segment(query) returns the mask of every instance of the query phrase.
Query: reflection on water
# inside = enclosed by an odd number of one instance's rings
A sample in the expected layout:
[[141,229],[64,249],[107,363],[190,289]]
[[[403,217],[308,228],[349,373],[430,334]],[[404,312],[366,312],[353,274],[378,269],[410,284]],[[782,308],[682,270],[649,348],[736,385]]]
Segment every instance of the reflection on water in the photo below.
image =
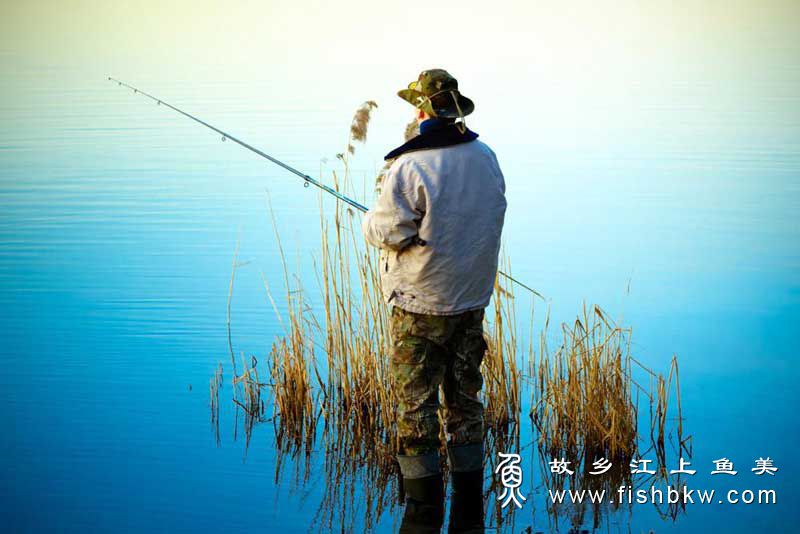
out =
[[[621,485],[636,491],[658,483],[680,489],[684,483],[680,475],[668,475],[667,460],[677,456],[692,459],[677,424],[665,425],[666,413],[660,413],[663,406],[655,389],[650,404],[658,404],[647,428],[641,429],[634,439],[633,448],[611,456],[613,468],[601,474],[589,474],[597,469],[593,462],[599,446],[610,444],[608,439],[587,443],[587,433],[571,441],[547,435],[548,430],[537,430],[527,443],[521,443],[520,427],[533,424],[547,410],[538,410],[528,419],[514,413],[515,422],[502,427],[488,426],[485,438],[485,484],[484,505],[488,528],[511,532],[533,528],[527,520],[518,518],[519,513],[513,505],[503,508],[499,497],[503,489],[496,474],[500,453],[534,454],[537,459],[540,485],[524,491],[528,498],[557,490],[588,491],[604,490],[612,495]],[[389,442],[377,447],[371,436],[353,432],[347,416],[336,425],[325,424],[323,412],[335,408],[322,402],[320,410],[315,410],[311,429],[321,420],[321,430],[308,432],[307,421],[298,429],[292,419],[284,419],[279,414],[267,421],[275,432],[276,454],[275,483],[301,493],[314,474],[324,482],[324,489],[317,501],[307,503],[316,507],[313,522],[317,529],[332,531],[372,530],[385,513],[397,517],[402,501],[398,469]],[[630,503],[607,504],[557,505],[550,503],[545,508],[548,526],[553,529],[560,525],[572,532],[581,532],[584,525],[593,530],[608,524],[614,517],[625,524],[624,514],[633,512]],[[644,457],[656,450],[655,461],[647,466],[654,474],[632,480],[630,461],[637,456]],[[675,521],[684,509],[679,503],[663,505],[655,502],[654,507],[662,517]],[[244,447],[249,445],[255,419],[248,419],[248,408],[234,397],[237,409],[246,413],[241,427],[247,435]],[[569,458],[574,475],[552,473],[552,459]],[[674,438],[668,455],[665,445],[665,431]],[[579,450],[564,453],[566,445],[579,446]],[[530,392],[530,384],[525,380],[523,390]],[[631,403],[634,413],[639,407]],[[444,461],[442,467],[446,474],[447,466]],[[541,518],[534,523],[542,526]]]

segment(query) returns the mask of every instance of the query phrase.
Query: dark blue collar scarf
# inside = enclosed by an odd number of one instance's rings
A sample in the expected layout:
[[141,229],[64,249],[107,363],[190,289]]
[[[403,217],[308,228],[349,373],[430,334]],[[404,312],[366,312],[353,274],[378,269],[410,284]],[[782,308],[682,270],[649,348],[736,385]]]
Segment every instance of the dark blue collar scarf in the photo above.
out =
[[436,118],[432,118],[425,121],[420,124],[420,134],[390,152],[385,156],[385,160],[393,159],[407,152],[436,148],[440,148],[468,142],[475,140],[478,136],[478,134],[468,129],[462,134],[455,123]]

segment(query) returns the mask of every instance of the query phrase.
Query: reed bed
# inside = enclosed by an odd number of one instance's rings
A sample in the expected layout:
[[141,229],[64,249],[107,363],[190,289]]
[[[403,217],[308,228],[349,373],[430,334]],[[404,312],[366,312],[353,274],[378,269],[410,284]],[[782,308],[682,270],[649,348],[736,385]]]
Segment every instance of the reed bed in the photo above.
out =
[[284,330],[285,334],[274,341],[271,350],[269,368],[277,442],[280,450],[305,450],[306,456],[310,455],[316,432],[317,412],[315,408],[315,397],[313,393],[312,373],[318,374],[314,349],[312,326],[307,317],[303,290],[298,281],[292,286],[281,241],[275,224],[274,213],[269,205],[278,249],[282,260],[285,296],[288,307],[288,321],[284,321],[278,310],[266,279],[264,279],[264,287]]
[[[537,432],[537,447],[547,489],[559,490],[568,485],[573,489],[613,491],[622,485],[636,487],[631,477],[631,461],[655,450],[655,463],[649,467],[657,471],[656,478],[667,480],[665,441],[668,434],[667,417],[670,395],[674,391],[677,408],[677,452],[689,452],[683,434],[677,359],[673,358],[668,378],[653,372],[631,356],[631,330],[618,325],[597,305],[586,307],[572,325],[562,325],[562,342],[555,352],[549,352],[543,330],[538,361],[531,361],[530,374],[536,378],[532,385],[531,419]],[[639,431],[639,394],[649,399],[650,415],[649,443]],[[585,523],[585,504],[573,507],[571,521],[575,528]],[[573,474],[554,472],[550,464],[554,460],[566,460]],[[634,377],[634,367],[651,378],[651,387],[645,388]],[[601,477],[590,473],[598,470],[596,461],[609,461],[611,466]],[[597,528],[602,515],[600,505],[593,505],[593,527]],[[559,508],[548,501],[550,515],[557,521]]]
[[[616,326],[598,306],[586,307],[572,325],[562,324],[562,343],[553,354],[547,349],[546,338],[542,338],[540,358],[530,370],[534,378],[531,418],[537,431],[539,458],[548,489],[562,489],[566,485],[576,489],[611,489],[630,482],[630,463],[637,449],[638,431],[638,416],[636,404],[632,402],[631,362],[629,356],[630,331]],[[594,461],[611,461],[612,468],[601,478],[590,474]],[[585,509],[579,505],[573,512],[573,526],[583,525]],[[554,460],[565,460],[570,471],[554,472],[550,464]],[[559,509],[550,503],[551,515],[557,519]]]
[[[290,276],[278,231],[275,239],[281,256],[288,318],[281,317],[266,279],[263,283],[285,333],[273,342],[267,368],[269,382],[260,382],[255,358],[242,362],[242,373],[237,375],[234,358],[234,402],[245,414],[246,430],[265,418],[261,389],[269,386],[279,458],[275,481],[279,481],[283,455],[305,454],[304,473],[297,477],[307,481],[312,452],[321,447],[325,491],[314,521],[329,530],[350,531],[357,520],[364,521],[367,529],[386,511],[395,507],[397,490],[396,396],[389,370],[390,339],[388,306],[383,302],[378,271],[378,252],[366,246],[360,232],[360,216],[338,204],[329,212],[320,197],[321,248],[314,262],[320,301],[312,307],[297,276]],[[531,306],[526,340],[521,339],[517,297],[512,286],[497,280],[491,306],[487,310],[485,327],[488,349],[483,361],[486,462],[493,469],[498,452],[518,452],[529,446],[537,452],[547,488],[617,486],[630,479],[629,462],[643,447],[639,430],[638,396],[643,394],[650,402],[650,446],[662,467],[665,462],[671,392],[680,409],[677,359],[673,362],[667,379],[647,369],[630,356],[631,331],[616,325],[598,306],[587,306],[573,324],[561,326],[561,343],[554,352],[548,349],[549,314],[545,316],[537,347],[534,341],[534,310]],[[343,174],[333,173],[333,188],[343,192],[353,189],[348,160],[355,153],[354,143],[364,141],[371,111],[377,106],[366,103],[355,114],[346,151],[339,155],[344,164]],[[535,442],[520,447],[520,432],[523,422],[523,397],[529,393]],[[575,478],[550,473],[548,460],[561,457],[577,465]],[[502,508],[489,495],[496,527],[513,525],[514,507]],[[609,459],[615,467],[604,477],[587,475],[594,459]],[[677,443],[679,450],[689,450],[690,439],[684,437],[679,413]],[[633,379],[633,366],[642,369],[651,380],[646,388]],[[500,269],[510,274],[511,262],[502,254]],[[582,524],[586,510],[575,511],[573,524]],[[547,511],[557,519],[559,510],[552,506]],[[231,283],[238,265],[238,243]],[[212,378],[212,400],[219,391]],[[495,478],[490,476],[490,491],[496,491]]]
[[[326,429],[345,429],[354,436],[372,437],[372,448],[384,449],[390,446],[388,433],[395,425],[395,396],[389,374],[388,353],[390,349],[388,311],[381,298],[377,273],[377,254],[366,249],[356,229],[361,227],[352,212],[336,206],[332,225],[322,217],[320,222],[323,239],[319,268],[323,301],[324,326],[320,336],[326,356],[327,382],[321,385],[325,394],[323,415]],[[336,187],[347,185],[335,180]]]
[[562,325],[563,343],[553,355],[549,354],[545,348],[536,368],[530,371],[536,378],[532,414],[533,421],[539,431],[539,441],[547,446],[552,457],[570,457],[574,464],[583,459],[605,458],[611,460],[629,460],[636,449],[637,411],[632,402],[632,388],[629,352],[630,331],[613,325],[598,306],[591,306],[570,326]]

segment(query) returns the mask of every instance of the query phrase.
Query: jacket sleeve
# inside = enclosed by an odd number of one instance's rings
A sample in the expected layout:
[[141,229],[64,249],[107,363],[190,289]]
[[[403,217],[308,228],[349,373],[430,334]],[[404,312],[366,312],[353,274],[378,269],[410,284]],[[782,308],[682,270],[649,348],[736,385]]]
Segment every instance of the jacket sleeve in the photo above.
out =
[[395,162],[386,173],[380,194],[374,207],[365,214],[362,225],[363,232],[368,243],[376,247],[395,250],[400,250],[409,245],[418,232],[419,224],[425,212],[425,191],[413,162],[404,158]]

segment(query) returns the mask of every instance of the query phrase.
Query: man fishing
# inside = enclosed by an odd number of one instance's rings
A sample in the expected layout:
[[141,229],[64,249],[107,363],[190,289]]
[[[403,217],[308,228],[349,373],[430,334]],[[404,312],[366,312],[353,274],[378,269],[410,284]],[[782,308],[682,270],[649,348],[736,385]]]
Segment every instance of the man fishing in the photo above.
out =
[[398,457],[407,503],[400,532],[440,531],[443,522],[444,492],[439,456],[440,442],[439,404],[442,389],[447,457],[451,474],[453,494],[449,523],[451,532],[483,531],[483,406],[478,395],[483,383],[480,368],[487,346],[483,334],[484,308],[489,304],[497,272],[499,248],[506,207],[504,179],[494,153],[465,124],[464,117],[474,111],[474,103],[459,92],[457,80],[442,69],[427,70],[397,95],[415,106],[420,133],[385,156],[392,162],[385,176],[377,203],[364,217],[363,230],[368,243],[381,249],[380,268],[382,290],[387,303],[392,306],[391,319],[392,352],[390,366],[398,397],[397,425],[399,446]]

